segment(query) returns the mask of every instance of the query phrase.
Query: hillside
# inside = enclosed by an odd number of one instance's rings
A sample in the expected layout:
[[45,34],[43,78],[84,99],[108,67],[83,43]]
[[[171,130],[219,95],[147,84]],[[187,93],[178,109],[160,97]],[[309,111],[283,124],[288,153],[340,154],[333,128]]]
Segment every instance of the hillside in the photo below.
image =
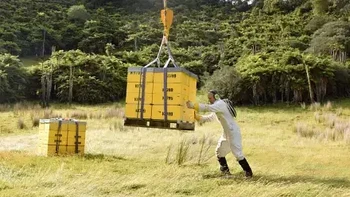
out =
[[[170,35],[170,39],[175,59],[179,65],[188,69],[201,77],[197,87],[220,89],[221,94],[228,97],[238,103],[251,103],[256,104],[282,102],[307,102],[314,100],[321,102],[327,99],[350,96],[349,64],[347,58],[350,48],[350,25],[349,21],[350,3],[344,0],[258,0],[246,2],[242,0],[230,1],[200,0],[174,1],[169,0],[167,5],[174,10],[175,17]],[[126,95],[106,96],[83,102],[80,93],[73,91],[74,98],[69,99],[65,89],[61,90],[53,87],[67,87],[67,67],[72,66],[82,72],[73,76],[74,83],[88,84],[93,89],[92,94],[95,98],[102,86],[120,92],[125,85],[125,80],[119,80],[117,86],[111,88],[108,84],[116,79],[108,77],[101,73],[93,74],[85,70],[97,69],[101,72],[114,73],[123,79],[125,67],[134,66],[143,66],[155,57],[162,37],[162,26],[159,15],[163,2],[159,0],[114,1],[80,0],[55,1],[7,0],[0,2],[1,21],[0,32],[0,53],[7,53],[24,58],[28,56],[40,58],[49,56],[55,51],[61,51],[50,59],[43,58],[43,65],[23,71],[26,75],[22,82],[12,82],[5,76],[8,85],[0,89],[3,95],[9,95],[7,99],[0,99],[0,102],[18,101],[19,97],[11,94],[21,92],[20,99],[36,100],[40,98],[42,83],[39,79],[48,72],[52,79],[50,95],[54,100],[97,103],[121,99]],[[96,55],[95,59],[112,59],[112,66],[106,66],[105,62],[97,65],[88,58],[92,54]],[[62,57],[71,56],[76,53],[81,54],[82,61]],[[34,87],[28,94],[19,89],[27,86]],[[16,57],[9,57],[11,62],[17,62]],[[9,72],[0,65],[2,72]],[[305,71],[309,71],[309,82]],[[217,80],[217,76],[222,76],[222,80]],[[86,65],[96,65],[90,68]]]

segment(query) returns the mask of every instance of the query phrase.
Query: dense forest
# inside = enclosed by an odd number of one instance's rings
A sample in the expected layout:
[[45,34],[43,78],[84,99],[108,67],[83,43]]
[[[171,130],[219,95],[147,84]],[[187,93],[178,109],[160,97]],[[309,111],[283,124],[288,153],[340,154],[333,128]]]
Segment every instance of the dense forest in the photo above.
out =
[[[173,55],[178,65],[186,68],[199,76],[198,88],[214,88],[237,104],[260,104],[282,102],[311,102],[350,96],[350,62],[347,57],[350,52],[350,1],[344,0],[168,0],[168,5],[174,12],[175,17],[170,33],[170,41]],[[125,96],[127,68],[131,66],[143,66],[155,58],[162,38],[163,28],[160,18],[160,11],[163,7],[163,0],[0,0],[0,103],[15,102],[25,100],[41,100],[45,106],[50,101],[90,103],[97,103],[123,100]],[[36,65],[26,67],[19,59],[27,57],[35,58],[40,62]]]

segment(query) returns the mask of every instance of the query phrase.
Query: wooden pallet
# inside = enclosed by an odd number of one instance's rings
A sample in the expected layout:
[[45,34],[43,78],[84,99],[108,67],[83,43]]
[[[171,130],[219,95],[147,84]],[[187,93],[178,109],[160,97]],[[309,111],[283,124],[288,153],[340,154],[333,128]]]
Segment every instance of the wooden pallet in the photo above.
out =
[[124,122],[124,126],[138,127],[155,128],[169,129],[182,130],[195,130],[195,123],[186,122],[172,121],[157,120],[145,119],[130,119],[126,118]]

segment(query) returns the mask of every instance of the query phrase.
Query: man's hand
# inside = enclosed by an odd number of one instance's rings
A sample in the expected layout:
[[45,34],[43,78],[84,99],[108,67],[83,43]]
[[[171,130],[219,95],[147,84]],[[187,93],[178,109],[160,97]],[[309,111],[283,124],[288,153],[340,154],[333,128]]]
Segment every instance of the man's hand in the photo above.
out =
[[186,104],[188,108],[193,109],[194,109],[194,105],[191,101],[187,101]]

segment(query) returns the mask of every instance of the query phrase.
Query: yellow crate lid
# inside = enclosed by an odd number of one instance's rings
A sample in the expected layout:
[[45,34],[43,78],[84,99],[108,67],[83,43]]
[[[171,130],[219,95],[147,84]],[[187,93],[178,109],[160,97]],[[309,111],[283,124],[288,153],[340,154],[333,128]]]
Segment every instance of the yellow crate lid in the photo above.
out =
[[68,119],[56,118],[52,118],[50,119],[40,119],[40,124],[44,124],[55,123],[60,121],[63,123],[61,124],[73,123],[78,122],[76,123],[82,124],[86,124],[86,122],[84,121],[82,121],[74,119]]
[[[143,67],[128,67],[128,72],[141,72]],[[154,68],[150,67],[146,68],[146,71],[149,72],[153,72],[154,70]]]
[[[180,67],[168,67],[167,69],[166,67],[168,73],[169,72],[182,72],[197,80],[198,80],[198,76],[184,68]],[[164,72],[164,70],[165,68],[154,68],[154,72],[158,73],[160,72]]]

